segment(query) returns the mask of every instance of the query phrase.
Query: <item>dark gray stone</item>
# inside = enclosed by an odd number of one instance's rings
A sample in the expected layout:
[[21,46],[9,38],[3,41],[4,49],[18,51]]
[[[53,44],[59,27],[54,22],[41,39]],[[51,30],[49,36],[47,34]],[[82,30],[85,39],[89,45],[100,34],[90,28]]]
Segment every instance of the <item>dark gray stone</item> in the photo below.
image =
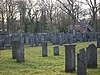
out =
[[18,41],[12,41],[12,59],[16,59],[17,55],[18,45],[19,44]]
[[54,55],[59,55],[59,47],[60,46],[56,45],[53,47],[54,51]]
[[94,44],[90,44],[87,48],[87,59],[88,57],[87,62],[87,67],[90,68],[97,68],[97,48]]
[[68,35],[68,43],[71,44],[73,43],[73,36],[70,32]]
[[4,39],[1,39],[0,42],[0,50],[4,50]]
[[18,46],[17,55],[16,60],[17,58],[17,62],[24,62],[24,40],[22,36],[20,39],[20,41],[18,41]]
[[97,48],[100,48],[100,35],[98,35],[97,40]]
[[13,35],[12,38],[12,58],[17,60],[17,62],[23,62],[24,60],[24,38],[20,35]]
[[30,36],[30,46],[33,47],[34,45],[34,37],[32,36]]
[[70,45],[64,45],[65,47],[65,72],[70,72],[75,71],[75,46],[77,45],[73,44],[68,44]]
[[78,54],[77,55],[77,75],[87,75],[86,71],[87,65],[87,55],[84,48],[82,49],[80,49],[80,53]]
[[5,45],[5,49],[11,49],[11,35],[9,34],[10,35],[6,35],[5,42],[4,47]]
[[42,57],[44,57],[48,56],[47,44],[47,42],[43,42],[42,45]]

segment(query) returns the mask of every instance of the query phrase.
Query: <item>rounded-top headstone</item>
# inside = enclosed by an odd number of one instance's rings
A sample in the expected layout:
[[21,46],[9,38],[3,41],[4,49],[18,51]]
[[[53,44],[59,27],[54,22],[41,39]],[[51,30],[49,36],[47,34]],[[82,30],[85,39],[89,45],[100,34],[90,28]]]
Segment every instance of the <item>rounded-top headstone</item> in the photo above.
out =
[[94,44],[90,44],[87,48],[87,67],[90,68],[96,68],[97,66],[97,48]]

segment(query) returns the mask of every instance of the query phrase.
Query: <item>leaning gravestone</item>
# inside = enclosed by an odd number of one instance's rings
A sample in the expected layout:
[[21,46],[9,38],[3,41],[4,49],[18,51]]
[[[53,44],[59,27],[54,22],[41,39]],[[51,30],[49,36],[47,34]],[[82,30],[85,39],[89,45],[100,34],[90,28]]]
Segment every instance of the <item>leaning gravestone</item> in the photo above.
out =
[[98,35],[97,40],[97,48],[100,48],[100,35]]
[[87,48],[87,67],[90,68],[97,68],[97,48],[94,44],[90,44]]
[[12,58],[17,60],[17,62],[23,62],[24,60],[24,38],[20,35],[13,35],[12,40]]
[[42,57],[45,57],[49,55],[46,53],[48,53],[47,46],[47,42],[43,42],[42,45]]
[[65,72],[70,72],[75,71],[75,46],[77,45],[73,44],[68,44],[70,45],[64,45],[65,47]]
[[54,55],[59,55],[59,47],[60,46],[56,45],[53,47],[54,51]]
[[84,48],[82,49],[80,49],[80,53],[78,54],[77,55],[77,75],[87,75],[86,71],[87,65],[87,56]]

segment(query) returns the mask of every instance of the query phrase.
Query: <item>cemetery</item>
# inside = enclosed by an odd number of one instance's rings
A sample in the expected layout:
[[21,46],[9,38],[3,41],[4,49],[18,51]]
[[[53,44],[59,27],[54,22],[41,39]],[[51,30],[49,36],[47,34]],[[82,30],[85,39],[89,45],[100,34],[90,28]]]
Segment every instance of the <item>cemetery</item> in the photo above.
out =
[[0,0],[0,75],[100,75],[100,0]]
[[[46,35],[40,38],[37,37],[36,38],[34,34],[28,34],[33,36],[23,36],[26,34],[15,34],[17,33],[9,34],[1,33],[1,35],[3,35],[0,40],[1,41],[0,44],[0,75],[24,75],[22,74],[29,75],[43,75],[47,74],[52,75],[89,75],[96,75],[100,74],[100,40],[99,33],[94,33],[98,35],[96,35],[95,40],[91,38],[90,38],[89,42],[88,40],[85,41],[81,38],[83,41],[70,40],[72,41],[70,42],[64,38],[68,35],[63,33],[64,37],[63,37],[59,39],[59,35],[60,37],[62,33],[57,33],[60,34],[56,36],[53,32],[52,34],[57,38],[51,37],[53,38],[46,38],[47,35],[51,36],[47,32]],[[6,48],[6,45],[7,44],[11,47],[7,48],[9,47]],[[42,34],[36,35],[36,36],[42,36]],[[92,35],[91,36],[92,38],[92,36],[93,33],[88,36]],[[70,39],[74,39],[73,37]],[[4,37],[6,38],[3,38]],[[32,39],[33,38],[35,39]]]

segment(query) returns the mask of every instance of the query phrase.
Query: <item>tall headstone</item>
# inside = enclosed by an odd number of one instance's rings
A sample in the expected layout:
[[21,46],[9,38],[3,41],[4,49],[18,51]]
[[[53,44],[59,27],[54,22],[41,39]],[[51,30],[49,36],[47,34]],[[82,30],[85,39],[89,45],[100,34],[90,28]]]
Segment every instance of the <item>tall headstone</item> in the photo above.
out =
[[6,35],[6,38],[5,41],[6,39],[5,44],[5,49],[11,49],[11,34],[7,34],[9,35]]
[[55,56],[59,55],[59,47],[60,46],[56,45],[52,48],[54,49],[54,54]]
[[43,42],[42,45],[42,57],[44,57],[48,56],[48,51],[47,46],[47,42]]
[[70,72],[75,71],[75,46],[77,45],[73,44],[67,44],[69,45],[64,45],[65,47],[65,72]]
[[0,50],[4,50],[4,39],[0,39]]
[[97,68],[97,48],[94,44],[90,44],[87,48],[87,67],[90,68]]
[[18,49],[17,44],[18,46],[18,41],[12,41],[12,59],[16,59],[17,55],[17,51]]
[[30,35],[30,39],[29,40],[31,48],[32,47],[34,46],[34,39],[33,35]]
[[87,55],[84,48],[82,50],[81,48],[79,54],[77,54],[77,75],[87,75],[86,71],[87,65]]
[[23,62],[24,60],[24,38],[20,35],[13,35],[12,38],[12,58],[17,60],[17,62]]
[[18,62],[24,62],[24,38],[22,37],[20,37],[20,40],[18,42],[18,46],[17,55],[17,59],[16,57],[17,61]]
[[72,33],[69,33],[68,36],[68,43],[71,44],[73,43],[73,37]]
[[98,35],[97,40],[97,48],[100,48],[100,35]]

